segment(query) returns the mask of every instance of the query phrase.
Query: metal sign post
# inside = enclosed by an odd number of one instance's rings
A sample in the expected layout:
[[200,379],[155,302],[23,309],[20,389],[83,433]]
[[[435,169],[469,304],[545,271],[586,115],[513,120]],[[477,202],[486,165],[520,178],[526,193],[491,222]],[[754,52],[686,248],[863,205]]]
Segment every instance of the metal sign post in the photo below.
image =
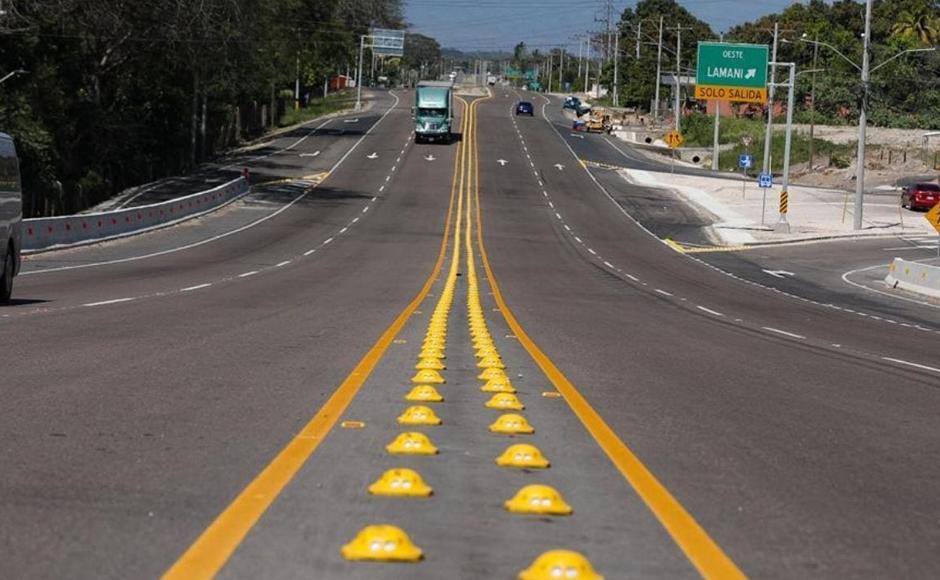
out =
[[371,29],[369,35],[360,35],[360,44],[357,75],[357,92],[356,111],[361,109],[361,102],[363,55],[365,47],[371,49],[373,62],[376,56],[387,56],[402,57],[404,53],[404,44],[405,32],[400,30],[376,29]]

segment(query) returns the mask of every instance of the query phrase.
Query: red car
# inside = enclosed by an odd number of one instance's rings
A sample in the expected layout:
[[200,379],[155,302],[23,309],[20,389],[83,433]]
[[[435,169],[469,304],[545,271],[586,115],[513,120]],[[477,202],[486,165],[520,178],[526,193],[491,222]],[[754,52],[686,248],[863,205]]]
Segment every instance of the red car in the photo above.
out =
[[940,184],[926,182],[928,183],[917,183],[906,186],[902,189],[901,202],[902,207],[913,209],[919,209],[928,210],[940,202]]

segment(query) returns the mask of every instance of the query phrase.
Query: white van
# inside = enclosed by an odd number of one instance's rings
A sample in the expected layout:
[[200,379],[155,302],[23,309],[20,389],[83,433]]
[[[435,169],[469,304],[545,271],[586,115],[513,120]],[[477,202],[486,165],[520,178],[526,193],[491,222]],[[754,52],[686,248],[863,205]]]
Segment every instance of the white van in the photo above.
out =
[[19,273],[21,263],[20,259],[22,211],[22,195],[18,160],[13,140],[8,134],[0,133],[0,303],[7,303],[11,296],[14,276]]

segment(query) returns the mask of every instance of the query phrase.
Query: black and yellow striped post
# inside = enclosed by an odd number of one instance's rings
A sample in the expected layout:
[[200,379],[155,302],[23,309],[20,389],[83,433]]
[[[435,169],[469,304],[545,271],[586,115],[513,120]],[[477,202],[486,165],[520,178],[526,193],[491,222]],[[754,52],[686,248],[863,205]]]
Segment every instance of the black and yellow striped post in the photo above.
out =
[[779,208],[779,213],[782,215],[786,215],[788,212],[788,192],[784,190],[780,193]]

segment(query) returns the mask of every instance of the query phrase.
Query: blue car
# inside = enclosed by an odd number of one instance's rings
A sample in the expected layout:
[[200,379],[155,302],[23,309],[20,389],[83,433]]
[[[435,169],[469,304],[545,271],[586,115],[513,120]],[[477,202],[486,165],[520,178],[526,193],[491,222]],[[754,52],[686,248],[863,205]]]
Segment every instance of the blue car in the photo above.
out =
[[525,115],[534,116],[534,109],[533,104],[529,102],[522,101],[517,104],[515,111],[515,115]]

